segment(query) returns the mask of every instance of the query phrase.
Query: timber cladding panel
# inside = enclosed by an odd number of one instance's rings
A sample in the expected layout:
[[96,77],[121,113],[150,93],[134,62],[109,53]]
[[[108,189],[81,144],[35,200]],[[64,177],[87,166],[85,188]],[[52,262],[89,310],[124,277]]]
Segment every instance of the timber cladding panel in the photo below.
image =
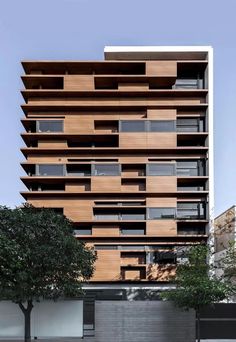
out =
[[167,76],[176,77],[177,75],[177,62],[175,61],[147,61],[146,64],[146,73],[147,75],[160,76],[164,77]]
[[120,276],[120,251],[114,251],[98,250],[97,253],[97,261],[95,267],[95,272],[93,278],[94,281],[116,281],[121,279]]
[[147,177],[146,181],[147,191],[150,192],[158,192],[162,193],[169,192],[176,192],[177,190],[177,177],[173,176],[149,176],[151,177]]
[[163,120],[176,120],[177,111],[174,109],[147,109],[147,117],[148,119]]
[[172,306],[170,303],[159,301],[95,301],[95,342],[142,342],[181,342],[185,341],[190,342],[195,342],[195,315],[194,311],[181,311]]
[[122,148],[129,148],[133,147],[142,149],[149,148],[153,149],[164,148],[176,148],[177,144],[177,137],[176,133],[120,133],[119,138],[119,147]]
[[177,234],[177,225],[175,221],[176,220],[150,220],[152,221],[147,221],[146,226],[146,235],[149,236],[176,236]]
[[66,116],[64,123],[64,128],[66,133],[85,134],[94,133],[94,117],[93,119],[92,115],[83,115],[80,114],[76,115],[70,115]]
[[93,90],[94,88],[94,77],[91,75],[68,75],[64,76],[64,89],[67,90]]
[[100,176],[96,177],[91,177],[91,190],[95,192],[107,191],[116,192],[120,192],[121,190],[121,178],[116,176],[112,177],[114,176],[105,177],[103,176]]

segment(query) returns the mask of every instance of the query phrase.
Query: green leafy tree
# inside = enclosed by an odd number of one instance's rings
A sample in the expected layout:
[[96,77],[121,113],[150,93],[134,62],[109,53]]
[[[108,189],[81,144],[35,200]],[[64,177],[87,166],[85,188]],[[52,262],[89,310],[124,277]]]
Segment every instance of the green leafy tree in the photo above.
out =
[[73,235],[73,227],[71,222],[64,216],[52,210],[44,208],[39,209],[25,204],[22,208],[11,209],[1,206],[0,207],[0,299],[6,299],[18,304],[24,315],[25,321],[25,342],[31,341],[30,320],[34,301],[39,301],[43,298],[52,299],[56,299],[60,297],[74,297],[82,294],[81,282],[86,281],[92,276],[96,257],[94,252],[76,239]]
[[227,285],[230,290],[230,294],[235,297],[236,293],[236,242],[234,241],[228,241],[228,247],[220,253],[219,254],[216,259],[216,264],[217,270],[223,282]]
[[207,306],[223,300],[228,297],[228,286],[214,276],[214,272],[212,272],[210,264],[207,262],[209,254],[209,250],[207,246],[203,245],[190,247],[186,254],[186,261],[177,265],[176,276],[174,282],[177,286],[172,290],[163,292],[162,298],[172,301],[176,306],[185,310],[194,309],[196,313],[197,325],[197,341],[200,341],[200,311]]

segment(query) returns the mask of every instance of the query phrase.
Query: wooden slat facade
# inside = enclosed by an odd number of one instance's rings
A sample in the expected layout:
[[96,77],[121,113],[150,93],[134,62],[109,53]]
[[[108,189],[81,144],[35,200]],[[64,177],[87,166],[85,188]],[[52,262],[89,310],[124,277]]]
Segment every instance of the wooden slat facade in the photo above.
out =
[[[203,55],[192,60],[187,53],[181,60],[178,55],[170,60],[110,61],[110,60],[90,62],[64,61],[60,62],[28,61],[22,63],[26,74],[22,77],[25,87],[22,93],[26,101],[22,107],[26,115],[22,120],[25,131],[22,136],[26,145],[22,150],[27,160],[22,164],[27,174],[22,180],[29,190],[21,193],[28,202],[37,207],[61,208],[66,216],[75,223],[76,237],[95,247],[98,256],[95,273],[92,282],[166,282],[175,271],[177,247],[194,244],[207,239],[208,215],[208,90],[206,86],[207,72],[207,61],[203,59]],[[186,162],[202,162],[204,171],[191,175],[191,167],[184,166]],[[187,220],[186,212],[191,203],[199,208],[199,216],[194,216]],[[55,174],[51,171],[39,171],[43,164],[46,168],[51,165],[61,165],[59,173]],[[166,252],[174,254],[174,258],[159,259],[164,245]],[[154,174],[148,174],[152,164],[159,165],[161,170]],[[173,165],[173,174],[168,173],[168,166]],[[117,170],[109,173],[109,168],[112,164]],[[186,126],[181,126],[181,119],[186,119]],[[121,128],[130,121],[128,130]],[[141,122],[143,129],[133,127]],[[151,215],[156,209],[157,217]],[[160,215],[158,210],[164,210]],[[100,167],[102,171],[95,171]]]

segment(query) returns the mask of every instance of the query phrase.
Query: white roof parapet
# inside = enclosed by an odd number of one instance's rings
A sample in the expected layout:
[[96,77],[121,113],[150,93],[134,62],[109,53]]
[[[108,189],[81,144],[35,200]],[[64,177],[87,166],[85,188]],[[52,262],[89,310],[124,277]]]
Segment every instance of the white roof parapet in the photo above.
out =
[[195,60],[193,59],[202,60],[208,60],[208,53],[214,49],[210,46],[105,46],[104,51],[105,59],[108,60],[158,60],[160,59],[165,60],[178,59]]

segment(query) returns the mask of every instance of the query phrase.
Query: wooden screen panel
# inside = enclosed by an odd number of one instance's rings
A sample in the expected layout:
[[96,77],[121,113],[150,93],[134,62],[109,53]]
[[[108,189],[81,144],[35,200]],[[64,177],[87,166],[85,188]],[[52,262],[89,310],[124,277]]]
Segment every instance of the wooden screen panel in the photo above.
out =
[[39,140],[38,143],[38,148],[52,148],[67,147],[67,141],[65,140]]
[[118,225],[117,227],[105,227],[93,226],[92,231],[92,235],[95,237],[118,237],[120,234]]
[[70,205],[65,206],[64,213],[67,217],[76,222],[83,221],[83,222],[92,221],[93,219],[92,205],[93,201],[83,199],[85,200],[78,200],[70,201]]
[[94,77],[91,75],[67,75],[65,76],[64,77],[64,89],[67,90],[94,90]]
[[177,234],[177,225],[175,220],[169,220],[162,219],[158,220],[148,220],[146,224],[146,235],[149,236],[176,236]]
[[177,205],[177,198],[171,197],[164,197],[166,198],[159,197],[161,198],[156,197],[152,197],[148,198],[147,196],[146,201],[147,208],[148,207],[157,207],[166,208],[171,207],[169,208],[176,207]]
[[130,180],[123,179],[122,181],[121,190],[123,192],[132,192],[145,191],[146,189],[146,187],[145,180],[138,180],[138,179],[134,181]]
[[147,146],[147,133],[141,133],[143,132],[138,133],[138,132],[136,133],[120,133],[119,138],[119,147],[122,148],[146,148]]
[[121,90],[128,90],[126,91],[133,90],[148,90],[149,88],[149,84],[147,83],[118,83],[118,89]]
[[84,180],[79,180],[74,182],[70,182],[66,183],[66,184],[65,188],[66,192],[72,192],[70,193],[81,192],[90,191],[91,189],[90,180],[86,180],[88,179]]
[[177,62],[175,61],[147,61],[146,64],[146,75],[150,76],[177,77]]
[[117,176],[98,176],[94,177],[91,177],[91,190],[97,192],[102,192],[106,191],[117,192],[121,191],[121,178]]
[[155,149],[156,148],[176,148],[177,144],[177,134],[175,133],[170,133],[162,132],[154,133],[151,132],[147,133],[147,148]]
[[175,276],[176,270],[176,266],[172,264],[161,265],[155,264],[149,264],[147,267],[146,274],[147,280],[151,281],[152,280],[162,281],[166,281],[170,280],[171,277]]
[[146,253],[138,252],[122,252],[121,255],[121,265],[125,265],[125,266],[129,265],[133,265],[144,264],[146,263]]
[[150,192],[161,192],[159,193],[168,192],[176,192],[177,190],[177,177],[175,176],[150,176],[146,178],[146,183],[147,191]]
[[138,270],[130,270],[126,269],[128,270],[123,270],[123,276],[124,280],[140,280],[140,272],[139,268]]
[[78,134],[83,133],[85,134],[94,133],[94,118],[91,116],[93,115],[67,115],[64,121],[64,129],[65,133],[74,133]]
[[114,250],[98,250],[97,253],[97,260],[95,264],[95,271],[91,281],[115,281],[120,280],[120,251]]
[[61,163],[65,163],[67,162],[67,158],[56,155],[58,156],[54,157],[53,155],[51,156],[47,156],[37,155],[37,157],[33,156],[29,156],[27,159],[28,162],[37,163],[56,163],[60,162]]
[[148,109],[147,112],[147,117],[148,119],[159,120],[176,120],[177,112],[177,110],[173,109]]

